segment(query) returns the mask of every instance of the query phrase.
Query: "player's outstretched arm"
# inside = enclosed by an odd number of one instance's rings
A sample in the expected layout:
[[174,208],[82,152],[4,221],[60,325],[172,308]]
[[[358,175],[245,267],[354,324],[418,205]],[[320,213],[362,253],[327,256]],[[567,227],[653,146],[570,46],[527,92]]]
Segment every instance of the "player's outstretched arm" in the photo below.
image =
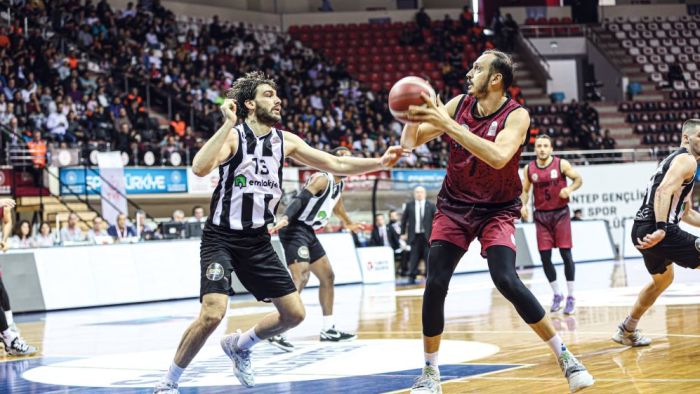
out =
[[564,199],[569,198],[572,192],[579,189],[582,185],[582,179],[581,175],[577,172],[567,160],[563,159],[561,161],[561,172],[567,177],[573,181],[571,185],[569,185],[561,190],[559,196]]
[[[409,123],[405,125],[401,137],[401,146],[407,149],[413,149],[430,141],[440,136],[446,132],[444,130],[430,123],[425,122],[421,123]],[[448,115],[453,118],[459,104],[464,96],[465,95],[458,95],[449,101],[444,107]]]
[[682,217],[682,221],[683,221],[691,225],[696,227],[700,227],[700,213],[692,208],[692,202],[689,195],[685,200],[685,204],[684,211]]
[[198,176],[205,176],[227,159],[236,151],[238,144],[237,134],[230,132],[235,127],[237,119],[236,114],[236,105],[234,99],[225,99],[220,108],[224,116],[224,123],[219,129],[205,144],[197,153],[194,158],[192,164],[193,173]]
[[12,228],[11,207],[14,206],[14,201],[7,199],[13,203],[1,206],[0,205],[0,209],[4,210],[3,214],[2,225],[2,237],[0,240],[0,251],[5,252],[8,248],[8,241],[10,236],[12,232]]
[[16,204],[14,200],[10,198],[0,198],[0,209],[7,207],[8,208],[14,208]]
[[344,227],[350,231],[355,232],[355,233],[364,229],[364,226],[360,223],[354,223],[349,216],[344,206],[343,198],[341,197],[336,204],[333,210],[334,214],[336,214],[342,222]]
[[521,217],[523,221],[527,221],[529,217],[529,213],[527,205],[529,200],[529,196],[531,185],[529,178],[528,171],[528,166],[526,165],[523,170],[523,179],[522,183],[523,187],[522,192],[520,197],[522,204],[521,213]]
[[465,126],[459,124],[449,115],[440,101],[434,103],[427,95],[422,94],[427,107],[409,106],[409,120],[419,122],[427,122],[438,128],[443,130],[454,140],[481,160],[496,169],[501,169],[510,161],[519,148],[524,142],[530,122],[529,113],[523,108],[518,108],[510,113],[502,131],[498,134],[495,141],[490,141],[475,135]]
[[379,170],[385,168],[393,167],[397,163],[404,153],[404,149],[399,146],[390,146],[381,158],[359,158],[348,156],[336,156],[311,147],[299,137],[289,132],[284,132],[285,143],[284,147],[286,156],[290,157],[303,164],[337,175],[352,175]]

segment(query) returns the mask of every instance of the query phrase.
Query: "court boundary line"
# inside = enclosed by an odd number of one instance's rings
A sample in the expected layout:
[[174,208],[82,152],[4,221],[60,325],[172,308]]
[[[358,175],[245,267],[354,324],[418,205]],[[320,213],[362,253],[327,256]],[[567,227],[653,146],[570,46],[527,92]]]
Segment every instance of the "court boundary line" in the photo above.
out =
[[[536,364],[519,364],[515,366],[494,371],[486,372],[479,374],[471,375],[471,376],[452,379],[442,382],[441,380],[440,384],[442,385],[450,383],[458,382],[462,380],[477,377],[485,377],[489,375],[509,371],[513,371],[519,369],[531,367]],[[468,363],[464,363],[448,364],[451,365],[486,365],[490,366],[495,365],[503,365],[505,364],[491,363]],[[386,392],[382,392],[382,394],[394,394],[404,392],[411,389],[410,387],[402,389]]]
[[[532,330],[520,330],[522,331],[514,330],[475,330],[463,331],[459,330],[443,331],[442,335],[449,334],[515,334],[532,333]],[[422,335],[422,331],[387,331],[383,332],[377,331],[360,331],[356,334],[379,335],[410,334],[418,334]],[[700,334],[665,334],[645,332],[645,335],[656,337],[675,337],[700,338]],[[562,331],[566,333],[572,333],[588,335],[603,336],[607,339],[611,336],[611,332],[581,331]],[[405,338],[409,340],[413,338]]]

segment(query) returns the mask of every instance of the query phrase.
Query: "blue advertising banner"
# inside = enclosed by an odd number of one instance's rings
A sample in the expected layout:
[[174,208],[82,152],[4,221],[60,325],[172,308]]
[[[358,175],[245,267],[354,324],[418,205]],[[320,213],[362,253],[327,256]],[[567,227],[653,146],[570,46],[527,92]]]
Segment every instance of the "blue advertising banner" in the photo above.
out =
[[[184,168],[132,168],[126,167],[124,171],[126,190],[127,195],[136,194],[181,193],[187,193],[187,170]],[[101,180],[97,172],[89,170],[85,171],[82,167],[62,167],[59,175],[62,183],[61,190],[61,195],[68,195],[72,192],[78,194],[85,194],[86,188],[88,194],[101,194]]]
[[428,190],[436,190],[440,188],[446,175],[446,169],[424,170],[408,170],[396,169],[391,171],[391,176],[393,183],[393,188],[401,190],[405,190],[412,189],[418,186],[422,186]]

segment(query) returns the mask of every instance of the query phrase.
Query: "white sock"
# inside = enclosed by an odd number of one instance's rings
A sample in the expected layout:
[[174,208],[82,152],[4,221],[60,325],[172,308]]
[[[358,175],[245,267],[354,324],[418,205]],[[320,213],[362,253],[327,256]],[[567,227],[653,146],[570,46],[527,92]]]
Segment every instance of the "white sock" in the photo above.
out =
[[245,350],[249,349],[261,340],[255,333],[255,326],[244,333],[239,337],[238,342],[236,346],[238,349]]
[[573,297],[574,290],[574,286],[575,282],[573,281],[567,281],[568,296],[571,297]]
[[170,367],[165,378],[167,382],[177,383],[185,369],[180,367],[174,362],[172,362]]
[[4,339],[6,344],[10,344],[19,336],[14,331],[9,328],[4,331],[1,334]]
[[565,351],[567,351],[567,349],[563,342],[561,338],[558,334],[555,334],[551,339],[547,341],[548,344],[557,357],[558,357]]
[[555,295],[561,294],[561,293],[558,286],[558,282],[556,280],[552,282],[550,282],[550,285]]
[[426,366],[431,366],[435,368],[436,369],[438,369],[438,352],[433,352],[435,353],[424,353],[425,363]]
[[629,332],[632,332],[636,330],[639,319],[631,318],[633,317],[629,316],[624,320],[623,325],[624,329]]
[[14,324],[13,315],[12,311],[10,310],[6,311],[5,310],[5,314],[7,322],[8,325],[11,326]]
[[323,316],[323,331],[328,330],[334,327],[335,325],[334,319],[333,315],[329,315],[327,316]]

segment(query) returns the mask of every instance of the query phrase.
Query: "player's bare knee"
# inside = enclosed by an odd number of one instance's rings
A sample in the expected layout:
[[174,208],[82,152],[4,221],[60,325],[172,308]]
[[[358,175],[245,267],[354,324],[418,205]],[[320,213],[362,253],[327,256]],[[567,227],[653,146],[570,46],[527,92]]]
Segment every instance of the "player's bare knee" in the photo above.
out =
[[319,277],[319,281],[324,285],[333,286],[335,279],[335,273],[331,270],[330,270],[325,273]]
[[206,327],[212,329],[217,327],[223,319],[225,315],[225,310],[221,310],[217,308],[213,308],[209,309],[203,309],[199,317],[200,322]]
[[210,328],[215,328],[225,316],[228,305],[228,297],[224,298],[220,297],[213,299],[206,297],[205,298],[202,303],[202,307],[199,318],[202,324]]
[[674,277],[674,272],[670,266],[665,272],[659,275],[656,275],[653,277],[654,281],[653,280],[654,289],[659,293],[663,292],[667,288],[670,286],[673,281]]
[[280,312],[280,318],[285,327],[289,329],[298,326],[305,318],[305,309],[301,303],[297,306],[292,307]]

